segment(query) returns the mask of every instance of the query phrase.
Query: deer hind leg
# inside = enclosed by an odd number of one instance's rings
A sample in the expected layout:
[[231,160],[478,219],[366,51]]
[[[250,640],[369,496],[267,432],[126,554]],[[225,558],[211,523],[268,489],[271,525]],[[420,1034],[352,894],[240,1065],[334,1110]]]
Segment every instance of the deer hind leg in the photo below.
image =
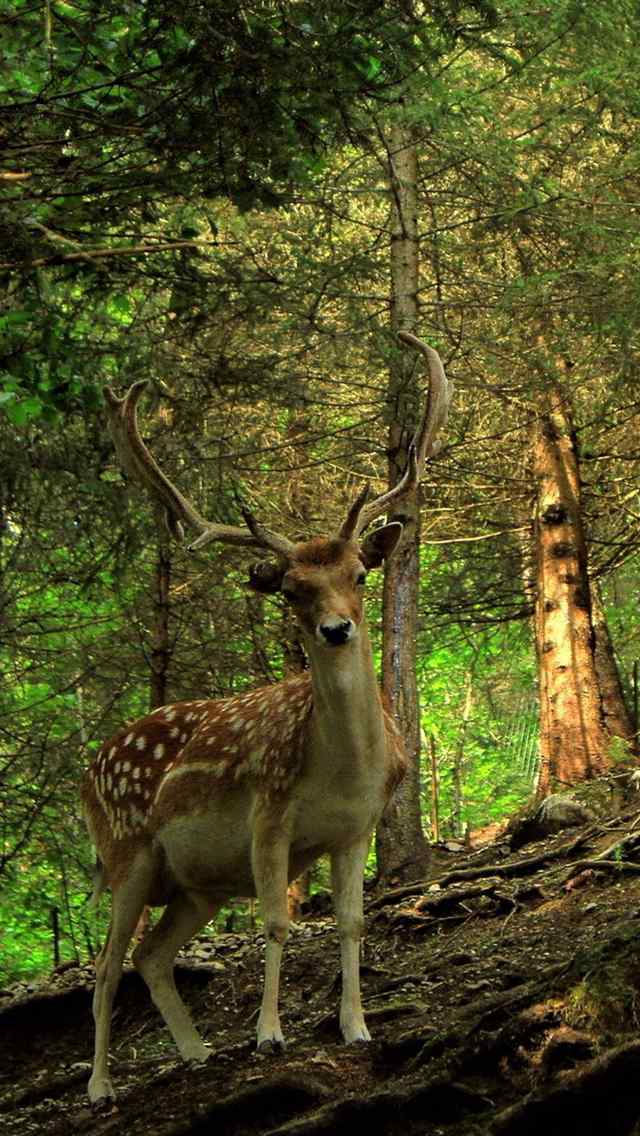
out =
[[257,1028],[257,1048],[264,1051],[283,1049],[285,1043],[280,1024],[278,1008],[280,968],[284,944],[288,936],[289,924],[287,893],[289,858],[289,843],[277,830],[266,828],[255,832],[252,854],[253,870],[257,896],[261,903],[266,944],[265,951],[265,975],[263,995]]
[[333,897],[339,936],[342,971],[342,990],[340,1010],[340,1027],[345,1042],[370,1041],[370,1035],[365,1023],[361,1002],[360,987],[360,943],[364,926],[363,903],[363,878],[370,840],[369,836],[363,841],[333,853],[331,859]]
[[94,1104],[106,1099],[113,1099],[115,1095],[108,1071],[108,1058],[113,1000],[120,980],[125,953],[144,905],[148,883],[147,873],[138,874],[134,873],[113,894],[111,923],[105,945],[96,959],[96,980],[93,1001],[93,1013],[95,1024],[95,1045],[93,1071],[88,1086],[89,1100]]
[[202,896],[185,892],[177,895],[171,900],[159,921],[136,948],[133,954],[133,962],[148,986],[154,1003],[162,1015],[173,1037],[181,1057],[186,1061],[204,1061],[210,1053],[194,1026],[188,1011],[178,993],[174,980],[173,965],[178,950],[214,916],[220,905],[214,904]]

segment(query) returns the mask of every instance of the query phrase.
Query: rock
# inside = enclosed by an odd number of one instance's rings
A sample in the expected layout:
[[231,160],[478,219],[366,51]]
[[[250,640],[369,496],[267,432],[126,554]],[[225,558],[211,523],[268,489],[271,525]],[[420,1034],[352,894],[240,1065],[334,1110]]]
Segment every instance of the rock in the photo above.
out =
[[513,852],[529,843],[546,838],[565,828],[579,826],[594,821],[594,815],[587,807],[568,794],[553,794],[546,798],[530,813],[515,820],[510,827],[510,844]]

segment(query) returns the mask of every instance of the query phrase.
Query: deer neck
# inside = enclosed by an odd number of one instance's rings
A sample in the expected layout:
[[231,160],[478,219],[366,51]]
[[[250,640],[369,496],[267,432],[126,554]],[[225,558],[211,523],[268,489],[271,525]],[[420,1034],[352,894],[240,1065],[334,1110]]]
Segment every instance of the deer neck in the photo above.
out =
[[306,644],[310,659],[313,694],[312,737],[322,749],[322,760],[326,762],[327,752],[335,754],[337,759],[370,765],[384,756],[384,722],[372,651],[367,629],[363,621],[356,640],[339,648],[329,649],[311,640]]

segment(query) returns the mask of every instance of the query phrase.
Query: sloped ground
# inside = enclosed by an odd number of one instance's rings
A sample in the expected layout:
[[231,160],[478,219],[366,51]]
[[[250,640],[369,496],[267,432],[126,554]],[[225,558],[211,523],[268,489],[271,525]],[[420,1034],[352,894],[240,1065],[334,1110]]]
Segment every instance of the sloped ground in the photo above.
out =
[[434,880],[370,900],[362,982],[374,1042],[369,1046],[342,1046],[336,1026],[338,955],[333,919],[316,916],[295,929],[286,952],[281,1013],[289,1044],[284,1056],[259,1057],[252,1046],[261,982],[263,942],[259,936],[228,935],[195,945],[179,967],[179,984],[214,1052],[206,1065],[195,1069],[182,1066],[140,979],[130,970],[124,976],[114,1023],[112,1070],[119,1097],[112,1110],[92,1112],[85,1095],[92,1041],[90,970],[67,971],[33,996],[5,1000],[0,1012],[0,1132],[22,1136],[139,1132],[159,1136],[330,1133],[343,1134],[361,1123],[370,1136],[380,1134],[464,1136],[574,1133],[619,1136],[640,1131],[640,815],[636,811],[609,823],[569,830],[511,855],[506,844],[492,845],[473,855],[440,855]]

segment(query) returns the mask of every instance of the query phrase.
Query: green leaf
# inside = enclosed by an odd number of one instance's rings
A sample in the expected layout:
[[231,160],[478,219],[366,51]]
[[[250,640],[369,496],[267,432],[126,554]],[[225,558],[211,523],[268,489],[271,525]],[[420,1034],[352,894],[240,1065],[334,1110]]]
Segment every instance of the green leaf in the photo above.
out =
[[39,417],[42,411],[42,401],[38,398],[28,398],[17,402],[12,402],[7,405],[7,413],[10,420],[16,425],[21,426],[25,425],[34,418]]

